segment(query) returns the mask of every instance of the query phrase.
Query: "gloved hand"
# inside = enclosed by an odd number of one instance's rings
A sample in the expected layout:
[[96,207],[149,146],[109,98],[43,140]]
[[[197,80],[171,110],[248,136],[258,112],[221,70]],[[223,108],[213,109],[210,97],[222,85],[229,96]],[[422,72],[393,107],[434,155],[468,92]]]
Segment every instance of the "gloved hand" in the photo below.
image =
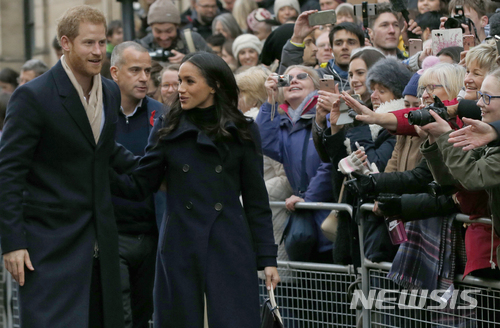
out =
[[346,175],[350,173],[357,172],[361,173],[362,174],[367,175],[371,172],[370,170],[361,160],[356,154],[355,152],[354,152],[339,161],[338,167],[341,172]]
[[372,195],[376,193],[376,182],[372,175],[365,175],[354,172],[350,173],[354,179],[345,182],[345,186],[350,192],[362,197],[366,195]]
[[382,211],[384,215],[388,217],[399,216],[402,214],[402,210],[401,195],[393,194],[380,194],[377,198],[378,204],[378,208]]

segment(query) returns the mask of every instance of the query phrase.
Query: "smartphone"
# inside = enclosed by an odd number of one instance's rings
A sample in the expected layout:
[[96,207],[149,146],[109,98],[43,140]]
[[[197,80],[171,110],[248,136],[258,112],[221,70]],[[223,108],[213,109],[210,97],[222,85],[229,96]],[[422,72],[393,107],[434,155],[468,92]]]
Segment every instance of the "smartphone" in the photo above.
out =
[[409,39],[409,56],[411,57],[418,53],[420,51],[422,51],[422,40],[420,39]]
[[320,11],[312,14],[308,16],[310,26],[323,25],[332,24],[332,25],[336,23],[336,11],[334,10],[326,10],[324,11]]
[[[349,107],[347,105],[343,99],[339,99],[341,100],[339,111],[340,109],[340,115],[337,121],[336,125],[342,125],[352,123],[354,122],[354,117],[349,113],[354,111]],[[350,96],[356,99],[354,100],[360,101],[361,98],[360,95],[354,94]]]
[[335,87],[335,80],[331,79],[321,79],[320,82],[320,88],[318,89],[332,93],[334,93],[336,92]]
[[373,16],[376,15],[376,4],[374,3],[361,3],[363,4],[358,4],[354,5],[354,13],[360,22],[361,21],[363,20],[363,17]]
[[475,46],[475,39],[474,35],[463,35],[463,45],[464,51],[468,51],[471,48]]

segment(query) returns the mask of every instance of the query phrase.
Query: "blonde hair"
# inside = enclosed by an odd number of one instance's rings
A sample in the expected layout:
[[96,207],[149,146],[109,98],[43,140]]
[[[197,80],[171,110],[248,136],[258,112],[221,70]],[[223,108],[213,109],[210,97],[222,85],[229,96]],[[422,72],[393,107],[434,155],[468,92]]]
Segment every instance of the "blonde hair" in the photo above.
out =
[[85,22],[97,25],[103,24],[106,33],[107,29],[106,19],[102,12],[94,8],[87,5],[82,5],[68,9],[58,21],[57,32],[57,38],[60,45],[62,36],[67,36],[71,42],[79,35],[79,30],[80,24]]
[[251,0],[236,0],[233,9],[232,14],[242,31],[244,31],[244,32],[248,30],[247,19],[248,15],[254,10],[259,8],[256,2]]
[[[320,88],[320,78],[317,72],[314,68],[302,65],[293,65],[288,67],[284,73],[284,74],[288,74],[290,70],[295,69],[293,68],[299,69],[303,71],[308,74],[312,81],[314,86],[314,89],[317,90]],[[279,103],[283,103],[284,101],[284,97],[283,90],[281,87],[279,90],[279,95],[278,99]]]
[[487,69],[488,72],[492,71],[498,68],[499,66],[496,61],[497,56],[499,55],[496,44],[494,40],[489,40],[489,41],[476,46],[469,50],[465,58],[466,67],[469,68],[472,63],[476,63],[481,69]]
[[449,100],[455,99],[463,86],[463,82],[465,77],[465,69],[461,66],[457,64],[442,63],[431,67],[425,71],[421,77],[420,77],[418,85],[421,87],[431,84],[438,84],[442,85],[446,92]]
[[500,68],[495,68],[497,69],[491,71],[487,74],[487,78],[489,76],[491,76],[497,79],[497,82],[500,82]]
[[255,66],[249,68],[243,72],[239,73],[235,76],[237,85],[240,90],[240,97],[242,97],[247,105],[249,104],[255,107],[260,107],[267,99],[268,95],[266,89],[264,85],[267,78],[271,72],[265,68],[260,66]]

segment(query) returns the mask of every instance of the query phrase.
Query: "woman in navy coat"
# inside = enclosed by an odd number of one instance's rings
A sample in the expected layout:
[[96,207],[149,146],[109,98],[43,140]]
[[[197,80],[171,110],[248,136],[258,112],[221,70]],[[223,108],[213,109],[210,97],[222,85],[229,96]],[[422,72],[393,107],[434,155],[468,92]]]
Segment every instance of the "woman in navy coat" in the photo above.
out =
[[265,270],[267,287],[275,287],[279,280],[276,266],[277,246],[274,242],[271,215],[263,175],[261,143],[257,126],[237,110],[238,88],[230,68],[216,55],[201,52],[186,56],[179,70],[179,97],[168,114],[157,121],[150,137],[149,144],[137,170],[129,176],[119,176],[112,185],[113,192],[129,198],[142,198],[157,190],[162,181],[166,177],[168,209],[160,229],[154,297],[155,304],[154,315],[155,327],[203,327],[204,309],[204,296],[207,301],[208,322],[210,327],[224,327],[255,328],[260,326],[257,270]]

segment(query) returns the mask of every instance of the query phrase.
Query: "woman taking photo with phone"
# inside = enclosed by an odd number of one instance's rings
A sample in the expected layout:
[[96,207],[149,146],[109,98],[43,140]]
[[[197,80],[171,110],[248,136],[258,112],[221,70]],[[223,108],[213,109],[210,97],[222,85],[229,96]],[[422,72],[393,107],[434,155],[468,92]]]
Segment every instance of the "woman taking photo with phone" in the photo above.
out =
[[209,327],[239,327],[254,328],[260,325],[257,269],[265,271],[267,288],[274,288],[279,281],[276,265],[277,246],[274,242],[271,212],[263,176],[261,143],[257,126],[238,110],[238,88],[231,70],[218,55],[201,52],[186,55],[179,70],[179,97],[172,105],[170,112],[156,122],[150,137],[145,156],[140,161],[139,166],[132,174],[115,177],[112,189],[116,195],[140,200],[158,189],[162,181],[166,179],[168,208],[160,229],[154,296],[154,322],[157,327],[203,327],[205,298]]

